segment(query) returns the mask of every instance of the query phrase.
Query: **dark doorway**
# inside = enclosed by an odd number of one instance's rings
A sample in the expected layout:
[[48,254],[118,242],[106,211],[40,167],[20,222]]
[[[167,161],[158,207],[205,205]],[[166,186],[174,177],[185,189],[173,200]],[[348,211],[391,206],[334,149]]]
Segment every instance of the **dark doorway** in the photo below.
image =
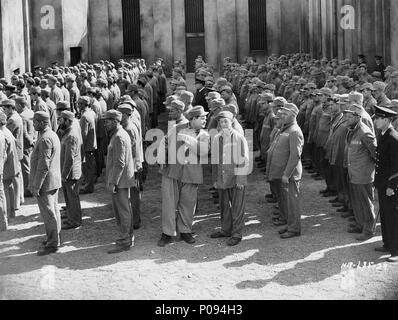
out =
[[71,62],[71,66],[74,66],[81,62],[82,54],[82,47],[71,47],[70,50]]
[[204,0],[185,0],[185,14],[186,36],[186,41],[187,59],[186,64],[187,72],[191,73],[195,71],[195,59],[200,55],[205,57],[205,50],[204,27]]
[[141,33],[140,10],[140,0],[122,0],[123,26],[124,51],[124,55],[130,57],[137,58],[141,57]]
[[249,27],[250,49],[252,51],[261,51],[263,52],[267,50],[267,28],[266,21],[267,23],[266,16],[266,1],[262,0],[249,0]]

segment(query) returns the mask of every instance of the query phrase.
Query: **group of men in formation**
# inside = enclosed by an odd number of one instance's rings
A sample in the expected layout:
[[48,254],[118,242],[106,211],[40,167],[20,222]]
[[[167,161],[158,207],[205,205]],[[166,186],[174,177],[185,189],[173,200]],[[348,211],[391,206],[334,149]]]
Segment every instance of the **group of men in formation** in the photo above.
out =
[[[2,178],[0,189],[0,227],[6,231],[8,218],[12,219],[26,196],[36,196],[45,225],[47,237],[37,255],[56,253],[60,244],[60,231],[80,227],[82,218],[79,194],[92,193],[105,168],[105,184],[112,196],[113,210],[121,236],[109,253],[128,251],[134,243],[134,230],[141,227],[140,202],[148,165],[143,153],[150,143],[158,143],[155,162],[160,166],[162,205],[162,236],[157,244],[162,247],[172,242],[176,235],[189,244],[195,243],[192,228],[198,201],[198,186],[204,183],[204,166],[210,164],[213,185],[211,191],[221,210],[221,230],[211,234],[211,238],[228,238],[226,245],[235,246],[241,242],[243,235],[247,177],[251,173],[249,145],[243,129],[253,132],[253,150],[261,152],[255,160],[263,172],[272,192],[265,196],[268,202],[277,204],[272,220],[283,240],[301,236],[300,184],[304,165],[315,180],[325,180],[326,189],[320,192],[325,197],[334,197],[329,201],[350,223],[348,232],[358,234],[356,240],[365,241],[374,236],[378,217],[375,212],[374,186],[378,190],[383,246],[375,250],[390,253],[389,261],[396,262],[398,258],[398,132],[398,71],[391,66],[385,67],[380,57],[376,57],[376,70],[370,76],[364,55],[358,56],[358,65],[346,60],[313,59],[307,53],[268,57],[263,65],[248,57],[242,65],[225,58],[222,77],[215,78],[214,69],[199,56],[195,62],[195,94],[187,90],[184,67],[180,61],[175,63],[169,85],[164,74],[162,58],[147,68],[143,60],[119,61],[117,66],[107,60],[93,65],[81,63],[74,67],[58,67],[56,63],[43,72],[40,66],[35,67],[35,73],[18,74],[16,69],[10,84],[1,79],[0,145],[0,174]],[[160,141],[145,141],[146,131],[158,126],[159,114],[167,109],[169,121],[168,131]],[[62,188],[67,205],[61,215],[58,208],[58,191]]]

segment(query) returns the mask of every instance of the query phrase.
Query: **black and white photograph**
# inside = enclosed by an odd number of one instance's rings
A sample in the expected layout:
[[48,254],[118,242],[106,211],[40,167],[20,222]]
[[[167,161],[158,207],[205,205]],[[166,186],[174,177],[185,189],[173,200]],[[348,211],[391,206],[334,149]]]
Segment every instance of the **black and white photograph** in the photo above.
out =
[[0,0],[0,300],[115,301],[149,302],[141,319],[226,317],[255,319],[248,302],[275,301],[398,300],[398,0]]

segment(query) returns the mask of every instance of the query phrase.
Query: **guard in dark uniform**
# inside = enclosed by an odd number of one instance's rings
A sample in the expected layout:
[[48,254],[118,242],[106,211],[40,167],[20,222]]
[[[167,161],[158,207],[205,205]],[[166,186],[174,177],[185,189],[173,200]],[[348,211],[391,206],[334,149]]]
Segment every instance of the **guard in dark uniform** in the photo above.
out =
[[375,184],[378,191],[379,199],[381,226],[384,246],[374,249],[379,252],[388,252],[392,255],[388,260],[390,262],[398,262],[398,172],[398,133],[393,128],[391,123],[397,113],[389,109],[380,107],[376,107],[375,118],[375,125],[377,129],[381,130],[381,134],[378,142]]

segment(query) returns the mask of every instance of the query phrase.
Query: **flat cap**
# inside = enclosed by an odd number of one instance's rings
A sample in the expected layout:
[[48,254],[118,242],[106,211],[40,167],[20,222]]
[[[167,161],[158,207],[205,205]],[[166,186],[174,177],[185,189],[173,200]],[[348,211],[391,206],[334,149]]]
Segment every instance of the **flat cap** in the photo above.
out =
[[108,120],[106,119],[113,120],[118,120],[116,121],[121,122],[122,120],[122,113],[120,111],[114,110],[110,110],[106,112],[105,112],[102,117],[103,120]]
[[259,103],[263,103],[270,102],[274,100],[274,96],[270,93],[261,93],[259,96]]
[[45,121],[49,122],[50,121],[50,117],[48,112],[43,111],[39,111],[34,114],[34,120],[41,121]]
[[63,118],[67,120],[73,121],[75,118],[75,116],[73,112],[66,110],[64,111],[62,111],[61,116],[61,118]]
[[355,103],[351,103],[350,105],[349,103],[348,109],[347,109],[342,112],[346,113],[350,113],[355,114],[360,116],[364,110],[362,106],[359,104]]

